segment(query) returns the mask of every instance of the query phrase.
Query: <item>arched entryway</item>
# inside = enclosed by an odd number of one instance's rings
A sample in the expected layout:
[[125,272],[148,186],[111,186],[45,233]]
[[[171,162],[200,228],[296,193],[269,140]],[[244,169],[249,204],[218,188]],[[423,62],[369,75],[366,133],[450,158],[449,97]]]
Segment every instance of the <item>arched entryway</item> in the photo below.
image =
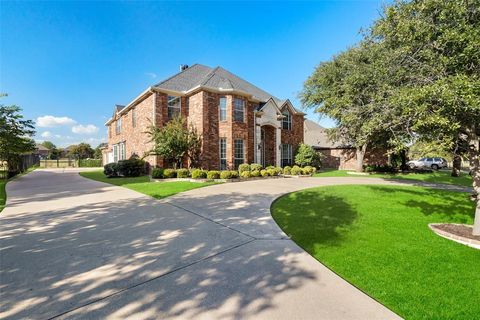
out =
[[269,125],[262,125],[261,128],[260,154],[261,156],[260,162],[264,167],[272,165],[276,165],[276,127]]

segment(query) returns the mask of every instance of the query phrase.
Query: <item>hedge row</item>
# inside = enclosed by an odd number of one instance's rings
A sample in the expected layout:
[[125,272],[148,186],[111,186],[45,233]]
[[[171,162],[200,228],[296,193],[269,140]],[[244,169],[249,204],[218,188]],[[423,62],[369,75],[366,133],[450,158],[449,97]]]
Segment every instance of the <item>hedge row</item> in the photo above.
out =
[[102,165],[102,160],[100,159],[80,159],[79,162],[79,167],[101,167]]
[[307,166],[303,168],[296,166],[291,167],[287,166],[283,168],[271,166],[267,167],[264,170],[259,164],[243,164],[239,166],[239,170],[227,170],[221,171],[213,170],[209,171],[201,169],[174,169],[152,168],[152,178],[158,179],[169,178],[181,178],[204,179],[223,179],[242,178],[261,177],[285,175],[310,175],[316,172],[316,167]]

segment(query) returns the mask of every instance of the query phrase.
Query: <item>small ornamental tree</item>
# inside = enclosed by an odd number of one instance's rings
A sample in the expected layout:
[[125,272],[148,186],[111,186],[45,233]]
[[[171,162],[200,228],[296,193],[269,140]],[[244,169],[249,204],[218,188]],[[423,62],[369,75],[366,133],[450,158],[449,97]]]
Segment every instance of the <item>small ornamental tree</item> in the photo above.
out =
[[168,122],[165,126],[160,128],[152,125],[147,132],[150,136],[154,146],[150,153],[163,157],[165,160],[174,164],[174,168],[180,167],[184,158],[188,157],[191,163],[196,165],[199,161],[201,150],[201,138],[193,126],[187,127],[185,120],[178,118],[174,118]]
[[302,167],[309,166],[311,166],[319,168],[321,164],[321,158],[320,154],[313,149],[313,147],[305,144],[300,144],[295,157],[295,164]]

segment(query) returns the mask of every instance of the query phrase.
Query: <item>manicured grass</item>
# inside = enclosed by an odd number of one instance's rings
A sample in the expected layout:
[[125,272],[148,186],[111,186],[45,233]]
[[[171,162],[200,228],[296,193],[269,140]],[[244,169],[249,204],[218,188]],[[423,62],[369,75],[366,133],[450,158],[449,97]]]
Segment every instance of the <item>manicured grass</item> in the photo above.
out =
[[401,174],[403,173],[395,174],[384,174],[378,173],[367,175],[352,175],[347,173],[347,170],[331,170],[325,169],[325,170],[314,175],[316,177],[371,177],[391,179],[403,179],[416,180],[435,183],[454,184],[463,186],[472,187],[472,180],[470,176],[466,173],[462,173],[460,177],[451,177],[451,171],[447,170],[442,170],[430,173],[415,173]]
[[6,199],[6,192],[5,188],[7,180],[3,179],[0,179],[0,212],[2,211],[5,205]]
[[217,183],[211,182],[199,183],[186,181],[170,182],[150,182],[149,177],[145,176],[129,178],[107,178],[102,171],[91,171],[89,172],[81,172],[80,175],[87,178],[119,186],[125,187],[130,189],[153,197],[159,199],[167,197],[182,192],[215,184]]
[[480,251],[440,237],[428,229],[428,222],[442,222],[473,223],[474,206],[465,193],[459,193],[415,187],[373,186],[342,186],[320,187],[301,191],[286,195],[275,202],[272,207],[272,214],[278,224],[298,244],[313,256],[338,274],[406,319],[476,319],[480,313],[480,279],[478,268],[480,264]]

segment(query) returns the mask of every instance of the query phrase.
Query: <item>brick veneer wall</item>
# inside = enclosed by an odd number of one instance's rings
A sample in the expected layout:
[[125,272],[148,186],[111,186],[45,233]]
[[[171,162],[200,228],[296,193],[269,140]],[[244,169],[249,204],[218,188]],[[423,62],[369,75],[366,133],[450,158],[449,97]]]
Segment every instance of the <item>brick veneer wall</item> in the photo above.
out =
[[281,144],[291,144],[292,146],[293,157],[294,157],[298,148],[299,144],[303,143],[304,133],[304,115],[292,115],[292,125],[291,130],[287,130],[281,129]]
[[276,164],[276,128],[272,126],[268,125],[262,126],[262,130],[264,130],[265,138],[265,165],[268,166],[272,165],[275,166]]
[[[186,97],[182,97],[182,105],[181,114],[187,121],[188,125],[193,125],[202,137],[202,150],[200,162],[202,167],[206,169],[218,169],[220,165],[219,156],[219,138],[227,138],[227,166],[233,169],[234,159],[233,145],[236,138],[244,140],[245,161],[253,164],[255,151],[254,138],[254,111],[258,106],[257,102],[249,101],[243,96],[226,95],[205,91],[197,91]],[[154,124],[158,127],[164,126],[168,121],[167,94],[155,92],[149,94],[135,105],[136,115],[136,126],[132,127],[132,111],[130,110],[122,116],[122,129],[120,134],[115,134],[116,119],[106,128],[110,133],[108,139],[108,151],[112,151],[113,144],[125,142],[127,159],[134,153],[141,157],[152,149],[153,143],[149,142],[150,138],[146,131],[150,125]],[[292,130],[282,130],[282,142],[294,145],[294,150],[303,140],[303,116],[296,115],[292,116]],[[245,99],[245,122],[233,122],[233,102],[235,97]],[[227,100],[227,120],[219,122],[219,99],[223,95]],[[171,165],[165,163],[161,157],[150,155],[145,158],[151,165],[165,167]],[[184,161],[185,167],[188,162]]]
[[[153,143],[149,142],[150,138],[145,132],[152,123],[153,113],[153,107],[155,103],[155,95],[152,93],[139,102],[134,107],[136,116],[135,127],[133,127],[132,116],[132,110],[130,110],[125,114],[121,115],[122,123],[121,131],[118,135],[116,132],[116,119],[107,127],[108,135],[108,152],[112,151],[113,145],[121,142],[125,142],[126,157],[128,158],[134,154],[135,154],[142,158],[153,147]],[[155,156],[149,156],[145,159],[153,165],[155,161]]]
[[[318,151],[324,155],[322,162],[322,166],[326,168],[334,168],[344,170],[355,170],[356,164],[356,156],[355,149],[344,148],[342,149],[323,149]],[[366,153],[364,160],[364,165],[373,164],[384,165],[388,164],[388,156],[385,150],[380,150],[371,150]]]

